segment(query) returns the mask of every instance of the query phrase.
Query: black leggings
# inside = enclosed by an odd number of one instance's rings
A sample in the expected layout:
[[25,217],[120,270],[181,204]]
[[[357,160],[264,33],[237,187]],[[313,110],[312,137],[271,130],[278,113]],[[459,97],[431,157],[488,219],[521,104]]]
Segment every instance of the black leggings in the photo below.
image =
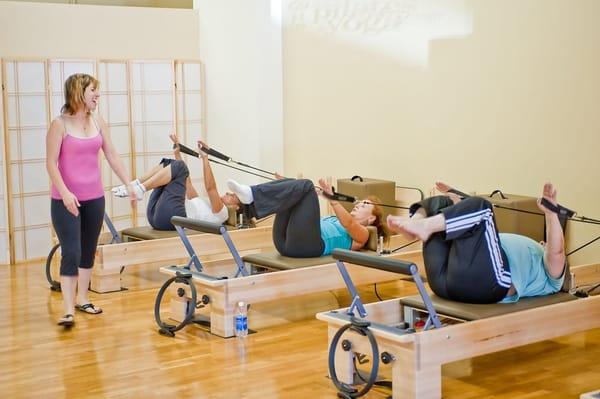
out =
[[186,180],[189,175],[188,167],[182,160],[178,160],[163,158],[160,162],[164,167],[171,167],[171,181],[167,184],[153,190],[148,201],[147,210],[147,220],[152,227],[157,230],[176,230],[170,220],[172,216],[186,216],[185,206],[186,190]]
[[511,285],[510,271],[506,256],[500,245],[498,233],[491,204],[483,198],[470,197],[454,205],[448,197],[436,195],[411,206],[411,215],[421,206],[429,217],[442,213],[446,221],[446,231],[433,234],[423,247],[423,256],[429,285],[435,294],[441,297],[457,301],[471,303],[494,303],[504,299]]
[[324,244],[321,238],[319,201],[312,181],[304,179],[297,180],[293,179],[281,179],[251,187],[254,199],[254,209],[258,218],[262,218],[272,214],[276,214],[273,226],[273,239],[275,247],[282,255],[301,258],[308,257],[317,257],[322,255],[324,248]]
[[78,268],[88,269],[93,267],[94,263],[97,244],[103,221],[105,209],[105,197],[84,201],[80,201],[79,215],[76,217],[66,209],[62,200],[51,199],[51,220],[61,246],[61,257],[60,276],[78,276]]

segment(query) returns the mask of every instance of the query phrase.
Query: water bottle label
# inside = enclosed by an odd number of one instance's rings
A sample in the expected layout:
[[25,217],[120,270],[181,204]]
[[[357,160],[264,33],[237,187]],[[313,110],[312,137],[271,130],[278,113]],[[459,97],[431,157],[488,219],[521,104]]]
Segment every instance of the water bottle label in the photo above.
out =
[[235,328],[237,332],[242,332],[246,331],[248,327],[247,322],[247,316],[240,315],[236,315],[235,320]]

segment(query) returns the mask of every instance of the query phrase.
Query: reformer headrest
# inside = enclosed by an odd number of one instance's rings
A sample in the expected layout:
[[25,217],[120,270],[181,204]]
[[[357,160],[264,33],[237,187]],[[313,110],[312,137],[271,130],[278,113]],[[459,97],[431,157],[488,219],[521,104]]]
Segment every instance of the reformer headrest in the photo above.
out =
[[190,218],[177,216],[173,216],[171,219],[171,223],[176,226],[177,226],[207,233],[216,234],[222,234],[222,228],[224,231],[225,227],[222,225],[208,222]]
[[377,228],[374,226],[367,226],[368,231],[369,233],[369,237],[367,242],[364,247],[364,248],[375,252],[377,251],[378,243],[378,235]]
[[391,258],[365,254],[359,252],[341,249],[335,249],[332,253],[333,258],[342,261],[390,272],[408,275],[412,275],[412,268],[416,273],[417,267],[414,263]]

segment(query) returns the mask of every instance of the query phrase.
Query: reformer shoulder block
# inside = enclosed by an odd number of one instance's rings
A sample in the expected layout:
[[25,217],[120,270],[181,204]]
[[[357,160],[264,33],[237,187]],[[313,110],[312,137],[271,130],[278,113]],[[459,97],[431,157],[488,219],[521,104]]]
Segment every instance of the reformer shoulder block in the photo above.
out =
[[[464,303],[448,300],[435,295],[431,294],[431,300],[436,311],[441,315],[467,321],[472,321],[516,312],[549,305],[559,303],[575,300],[578,298],[568,293],[559,292],[555,294],[543,296],[521,298],[518,302],[514,303],[478,304],[474,304]],[[421,310],[427,309],[420,295],[415,295],[399,299],[402,305]]]
[[[386,180],[382,180],[371,178],[349,179],[338,179],[336,189],[341,193],[354,196],[359,200],[365,199],[370,195],[374,195],[378,197],[383,204],[395,204],[395,182]],[[339,202],[346,210],[350,211],[354,205],[350,203]],[[383,207],[384,219],[392,212],[392,208]]]

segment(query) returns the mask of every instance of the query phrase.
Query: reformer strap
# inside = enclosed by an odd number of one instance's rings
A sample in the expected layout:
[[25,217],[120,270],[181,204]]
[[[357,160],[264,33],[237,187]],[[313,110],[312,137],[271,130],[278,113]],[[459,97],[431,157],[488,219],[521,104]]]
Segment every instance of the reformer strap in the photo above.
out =
[[350,202],[352,203],[356,201],[356,197],[340,193],[337,193],[333,187],[332,188],[333,194],[329,194],[324,191],[322,192],[323,196],[331,200],[334,200],[344,202]]
[[558,217],[567,218],[572,218],[576,213],[576,212],[567,208],[562,206],[559,204],[554,205],[549,201],[546,198],[542,197],[541,200],[541,204],[548,209],[553,212],[558,214],[560,216]]

